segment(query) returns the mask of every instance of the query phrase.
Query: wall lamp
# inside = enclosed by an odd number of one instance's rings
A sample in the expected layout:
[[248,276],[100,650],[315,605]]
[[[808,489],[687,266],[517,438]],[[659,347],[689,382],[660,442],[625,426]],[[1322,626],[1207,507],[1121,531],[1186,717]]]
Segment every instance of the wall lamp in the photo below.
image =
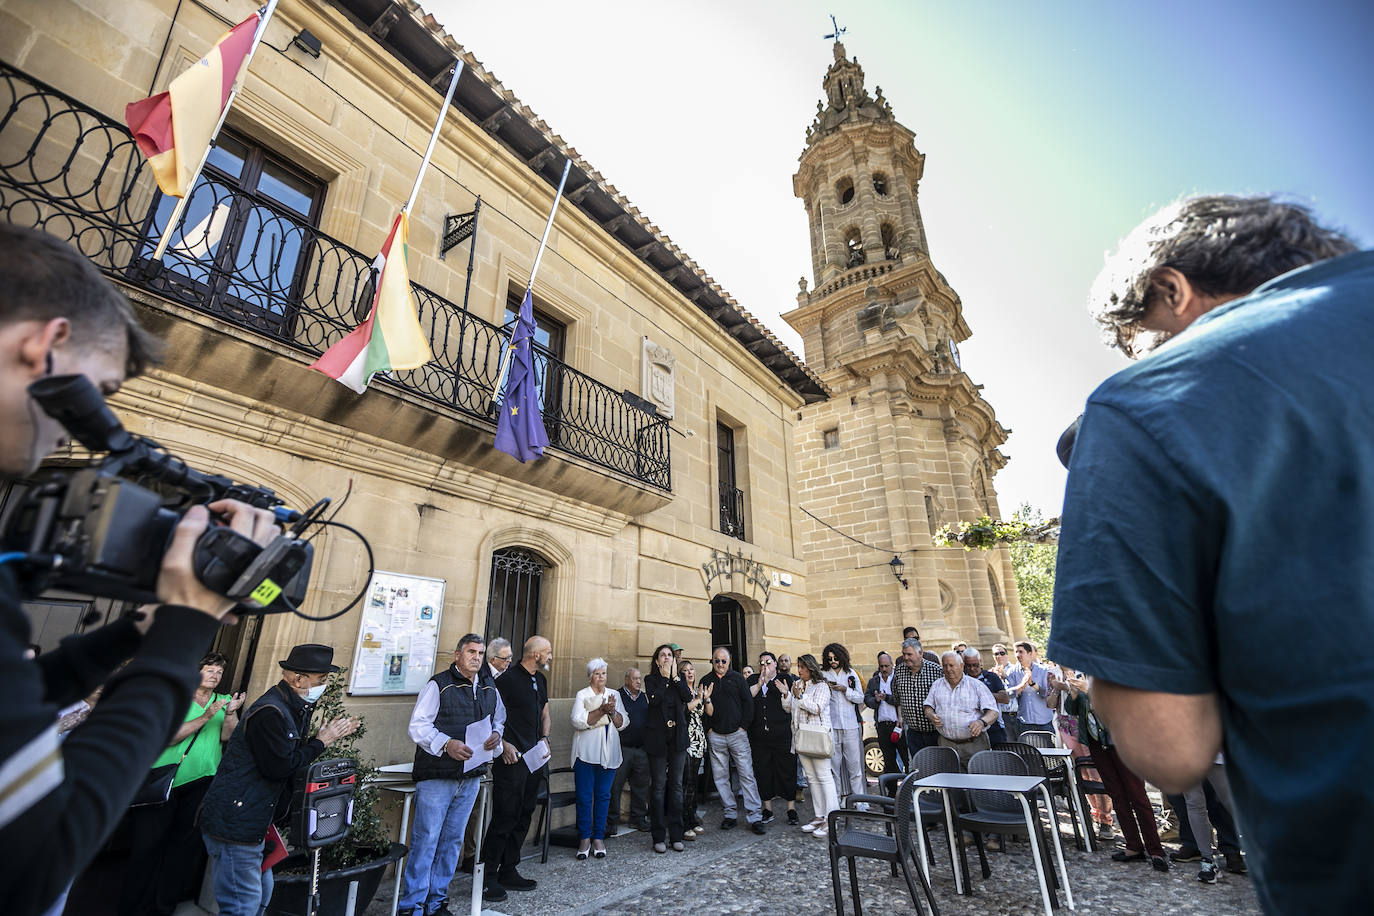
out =
[[908,589],[909,585],[908,580],[902,576],[904,569],[904,564],[898,555],[894,555],[888,565],[895,579],[902,584],[903,589]]
[[322,49],[322,41],[306,29],[302,29],[291,41],[291,45],[313,58],[319,59]]

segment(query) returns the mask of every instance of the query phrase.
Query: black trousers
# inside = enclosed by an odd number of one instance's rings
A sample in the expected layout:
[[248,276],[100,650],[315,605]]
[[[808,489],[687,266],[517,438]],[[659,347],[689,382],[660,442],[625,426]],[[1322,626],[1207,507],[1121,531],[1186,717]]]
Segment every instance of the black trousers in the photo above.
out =
[[797,787],[797,756],[790,751],[792,738],[790,731],[750,736],[750,747],[755,778],[757,782],[760,800],[765,803],[776,797],[795,802]]
[[698,790],[702,767],[702,758],[688,755],[685,760],[682,794],[683,798],[682,817],[684,832],[701,824],[696,814]]
[[202,875],[207,854],[195,818],[212,778],[206,777],[174,788],[164,804],[131,808],[126,816],[130,840],[130,855],[124,875],[118,913],[122,916],[170,916],[180,901],[194,897]]
[[648,755],[650,779],[650,813],[651,835],[653,843],[682,841],[684,832],[683,805],[683,790],[682,783],[687,751],[672,751],[665,757]]
[[877,722],[875,727],[880,747],[882,751],[884,760],[884,774],[901,772],[898,764],[898,745],[893,743],[891,736],[893,731],[898,725],[894,722]]
[[493,817],[487,833],[483,849],[483,862],[486,867],[486,883],[488,887],[499,884],[501,874],[515,871],[521,859],[521,848],[529,831],[541,781],[547,778],[547,766],[537,773],[530,773],[523,760],[508,765],[498,760],[493,765]]

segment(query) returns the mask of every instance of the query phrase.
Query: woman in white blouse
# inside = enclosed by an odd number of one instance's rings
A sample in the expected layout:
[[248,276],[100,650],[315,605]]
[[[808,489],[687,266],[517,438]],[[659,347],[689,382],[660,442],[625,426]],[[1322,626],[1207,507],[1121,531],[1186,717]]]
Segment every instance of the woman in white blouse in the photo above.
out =
[[588,686],[579,691],[572,704],[571,723],[574,729],[572,752],[577,804],[577,819],[580,841],[576,859],[585,860],[589,853],[599,859],[606,856],[604,841],[606,820],[615,772],[622,762],[619,733],[628,723],[628,718],[617,706],[617,693],[606,689],[606,661],[596,657],[587,664]]
[[[808,653],[796,659],[797,680],[790,691],[782,694],[783,707],[792,714],[794,735],[802,727],[819,727],[829,730],[831,726],[831,712],[830,689],[814,656]],[[806,775],[810,792],[814,816],[811,822],[802,826],[800,830],[819,836],[826,836],[825,824],[827,815],[838,807],[835,785],[829,759],[797,755]]]

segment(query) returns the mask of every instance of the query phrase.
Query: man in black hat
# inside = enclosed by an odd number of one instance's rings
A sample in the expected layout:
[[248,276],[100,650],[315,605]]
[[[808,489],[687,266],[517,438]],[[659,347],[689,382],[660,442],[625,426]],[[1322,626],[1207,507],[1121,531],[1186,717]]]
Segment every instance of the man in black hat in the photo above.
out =
[[261,869],[265,835],[279,813],[284,814],[289,806],[293,776],[313,762],[330,744],[355,732],[360,721],[343,715],[323,725],[314,738],[309,737],[310,719],[330,674],[341,669],[332,664],[333,649],[316,643],[294,646],[285,660],[280,661],[283,678],[247,709],[229,741],[218,770],[203,801],[200,818],[204,841],[213,863],[213,887],[221,916],[257,916],[270,900],[273,884],[272,871]]

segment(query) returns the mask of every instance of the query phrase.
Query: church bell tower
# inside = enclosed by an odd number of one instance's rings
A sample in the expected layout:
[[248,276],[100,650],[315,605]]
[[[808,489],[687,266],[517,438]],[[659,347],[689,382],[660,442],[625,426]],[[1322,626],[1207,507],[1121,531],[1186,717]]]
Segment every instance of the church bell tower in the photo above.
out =
[[1000,513],[991,479],[1008,459],[998,450],[1009,434],[962,367],[957,345],[971,336],[959,297],[932,262],[918,196],[926,158],[915,146],[915,133],[898,122],[880,86],[870,95],[862,67],[837,39],[792,185],[809,221],[813,277],[801,279],[796,309],[782,316],[803,338],[806,361],[828,387],[830,399],[803,407],[797,427],[798,492],[804,509],[803,536],[812,634],[846,643],[855,659],[897,649],[903,626],[915,625],[931,649],[958,640],[979,647],[1024,638],[1025,630],[1007,550],[972,551],[934,546],[932,535],[943,525]]

